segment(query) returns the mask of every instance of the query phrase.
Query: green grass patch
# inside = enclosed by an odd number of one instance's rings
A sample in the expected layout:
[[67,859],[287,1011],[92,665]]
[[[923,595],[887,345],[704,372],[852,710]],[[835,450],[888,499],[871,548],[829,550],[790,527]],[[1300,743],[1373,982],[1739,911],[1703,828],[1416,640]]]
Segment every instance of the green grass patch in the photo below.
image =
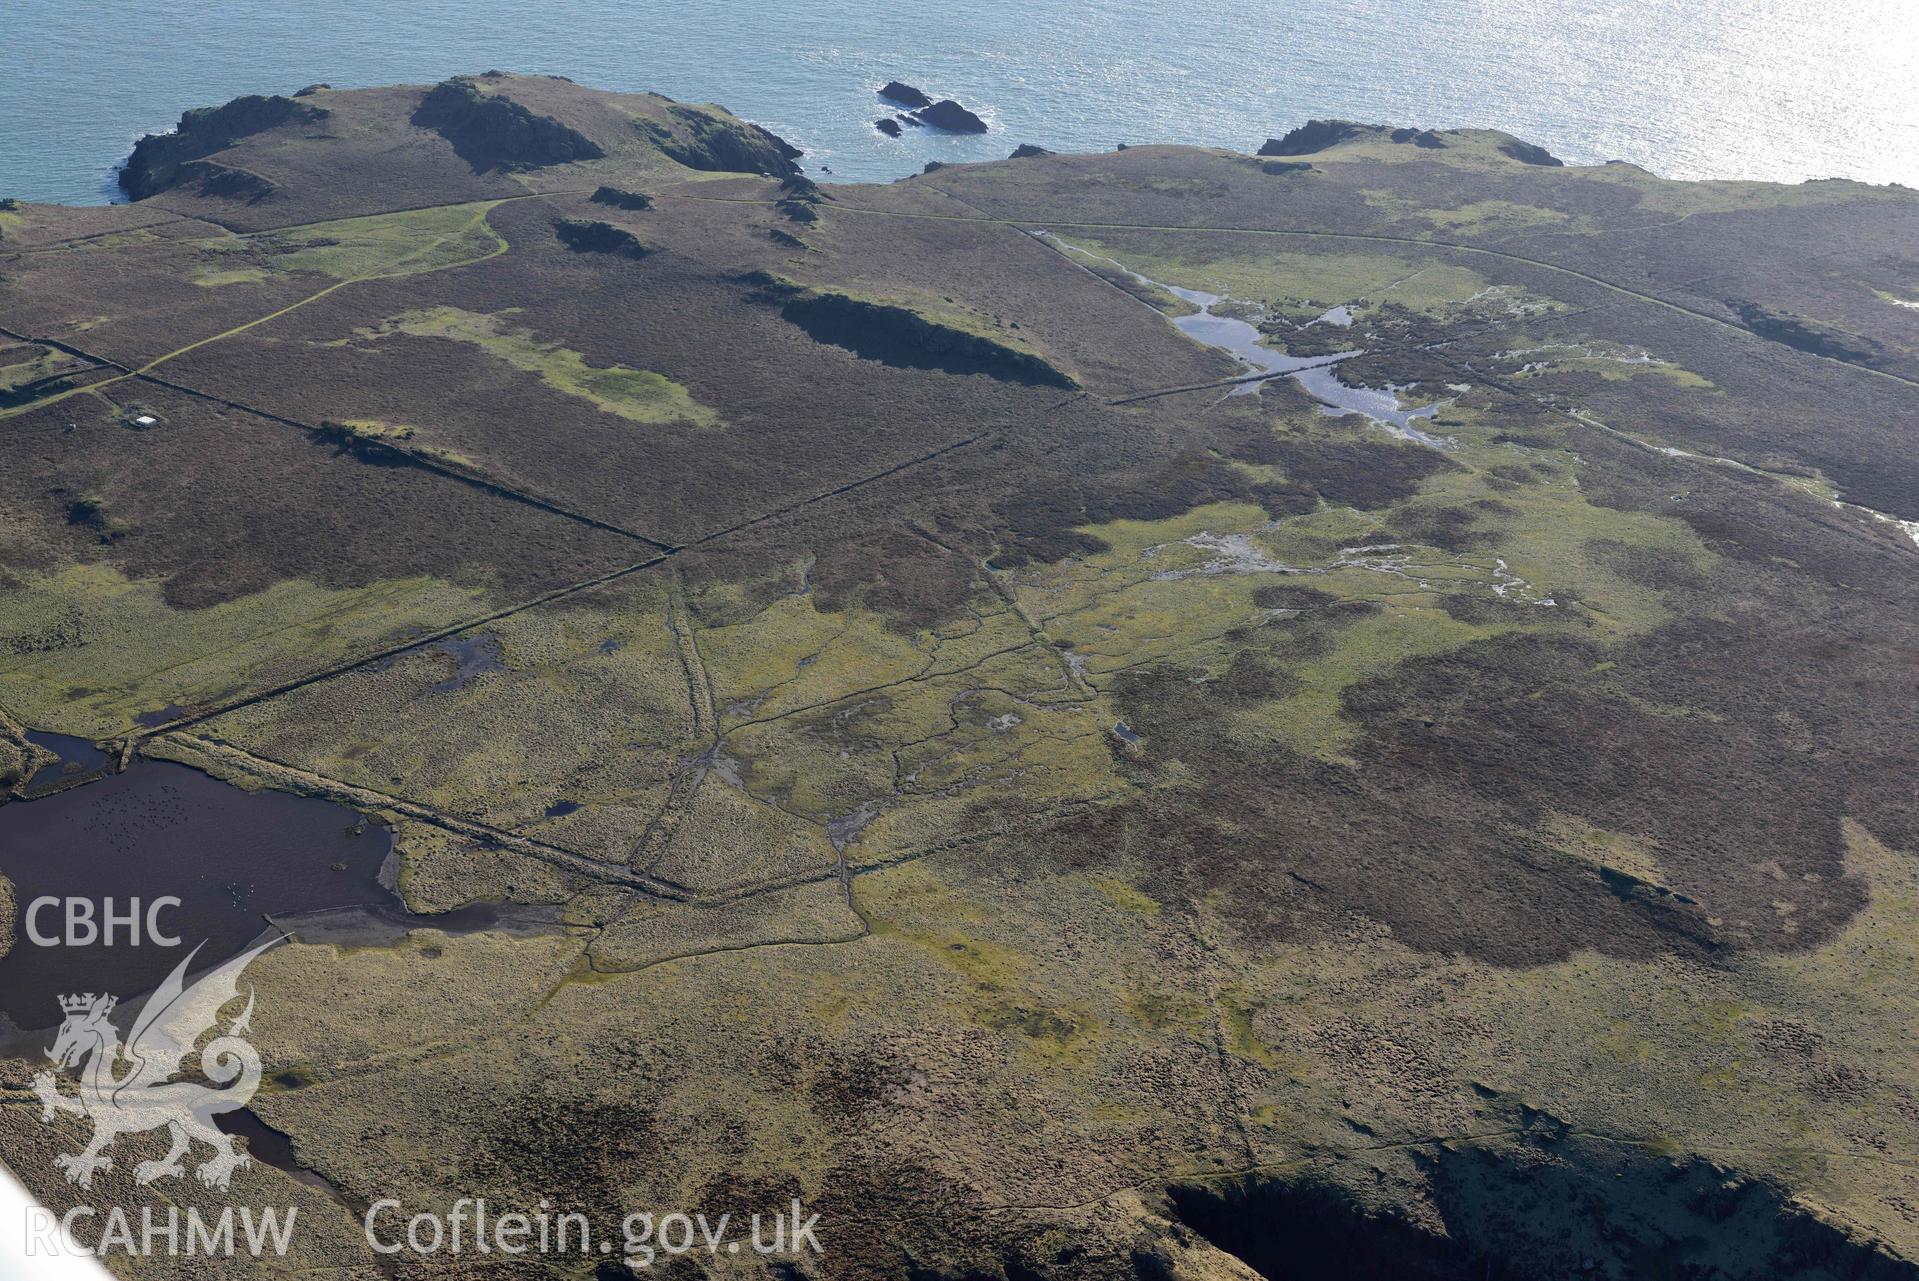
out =
[[1076,230],[1058,243],[1076,260],[1093,269],[1111,271],[1114,262],[1159,284],[1199,290],[1262,306],[1269,313],[1303,325],[1335,306],[1349,306],[1355,318],[1364,320],[1373,310],[1390,305],[1433,316],[1522,311],[1528,314],[1561,309],[1559,304],[1533,297],[1514,287],[1492,287],[1484,277],[1464,267],[1431,260],[1422,250],[1403,256],[1372,253],[1282,251],[1269,238],[1222,233],[1154,231],[1087,233]]
[[95,564],[32,577],[0,596],[0,651],[8,654],[0,673],[0,703],[29,725],[91,737],[110,737],[132,731],[138,714],[172,705],[201,706],[377,648],[409,629],[429,630],[477,610],[480,594],[424,576],[385,581],[354,589],[327,589],[305,581],[286,580],[260,592],[197,610],[174,610],[163,601],[159,582],[129,580],[109,566]]
[[[459,661],[447,645],[431,644],[374,669],[314,685],[218,718],[208,728],[222,739],[286,763],[519,830],[606,858],[624,860],[663,804],[673,764],[706,746],[694,741],[687,682],[654,584],[639,578],[575,597],[568,608],[524,611],[485,625],[472,635],[501,666],[451,689]],[[764,810],[776,822],[702,824],[692,814],[677,839],[693,840],[702,826],[719,828],[719,856],[742,860],[777,855],[783,815]],[[547,813],[561,799],[582,807],[563,816]],[[699,797],[732,790],[711,778]]]
[[1568,227],[1573,224],[1572,216],[1560,210],[1505,200],[1484,200],[1447,208],[1432,208],[1395,190],[1378,189],[1362,192],[1369,206],[1395,218],[1414,218],[1424,221],[1438,239],[1471,238],[1504,232]]
[[197,273],[192,279],[192,283],[203,288],[215,288],[228,285],[258,283],[269,279],[269,274],[265,269],[257,267],[247,267],[234,269],[205,271]]
[[1271,1049],[1257,1034],[1254,1023],[1256,1008],[1254,999],[1242,988],[1233,986],[1220,991],[1217,1003],[1227,1047],[1237,1057],[1268,1067],[1276,1066],[1277,1060]]
[[[1163,521],[1119,521],[1086,529],[1109,545],[1099,554],[1021,570],[1014,578],[1021,604],[1070,650],[1096,688],[1107,689],[1120,671],[1164,662],[1201,678],[1218,676],[1269,627],[1291,628],[1291,611],[1261,607],[1260,589],[1282,585],[1377,607],[1372,613],[1340,612],[1328,648],[1288,661],[1286,692],[1230,713],[1234,735],[1329,759],[1342,759],[1358,729],[1343,713],[1345,691],[1412,659],[1442,654],[1509,632],[1599,627],[1600,636],[1639,635],[1672,617],[1671,592],[1712,566],[1713,557],[1684,522],[1592,504],[1578,482],[1579,462],[1569,454],[1491,443],[1502,424],[1478,411],[1456,407],[1446,412],[1455,468],[1432,476],[1415,496],[1381,511],[1364,512],[1323,502],[1314,512],[1274,521],[1256,506],[1228,503],[1203,506]],[[1446,529],[1471,532],[1461,544],[1439,536]]]
[[469,343],[512,366],[537,376],[554,390],[589,401],[602,411],[636,422],[653,424],[684,422],[705,428],[718,425],[717,412],[695,400],[685,387],[657,373],[616,365],[601,367],[588,364],[583,356],[554,342],[541,341],[531,330],[511,326],[505,318],[517,314],[517,308],[494,313],[477,313],[443,306],[405,312],[374,327],[355,331],[358,337],[376,340],[396,334]]
[[1090,883],[1106,898],[1126,911],[1145,916],[1157,915],[1161,910],[1161,905],[1156,901],[1130,884],[1117,878],[1091,878]]
[[1093,235],[1076,229],[1064,238],[1071,245],[1117,262],[1156,282],[1250,301],[1279,296],[1323,302],[1330,306],[1361,298],[1411,274],[1417,267],[1406,259],[1376,254],[1284,252],[1242,236],[1226,250],[1226,238],[1204,235],[1147,233]]
[[1641,349],[1596,340],[1571,342],[1514,340],[1514,345],[1501,354],[1506,360],[1524,360],[1524,365],[1508,376],[1518,383],[1550,375],[1589,372],[1609,382],[1625,382],[1638,377],[1660,376],[1690,390],[1714,391],[1714,384],[1704,377]]
[[1342,717],[1343,695],[1350,686],[1384,674],[1410,659],[1447,653],[1515,629],[1504,624],[1471,624],[1455,619],[1434,605],[1409,602],[1386,604],[1378,613],[1354,620],[1340,630],[1335,650],[1326,657],[1294,667],[1289,674],[1298,682],[1296,693],[1236,715],[1239,728],[1257,736],[1270,736],[1304,755],[1338,758],[1357,737],[1358,727]]
[[506,250],[507,244],[485,220],[498,201],[488,201],[318,223],[291,231],[268,233],[254,239],[255,246],[273,253],[272,265],[275,270],[317,273],[345,281],[377,276],[419,274],[492,256]]
[[58,352],[43,350],[30,359],[0,366],[0,391],[7,391],[49,376],[63,365],[71,363],[69,358]]

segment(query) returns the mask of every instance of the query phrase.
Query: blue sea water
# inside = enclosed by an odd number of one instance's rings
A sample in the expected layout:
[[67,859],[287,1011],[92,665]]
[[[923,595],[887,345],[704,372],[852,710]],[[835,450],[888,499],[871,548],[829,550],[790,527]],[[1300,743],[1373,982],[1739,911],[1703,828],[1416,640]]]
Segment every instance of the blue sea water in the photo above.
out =
[[[381,6],[346,0],[0,0],[0,196],[91,204],[112,198],[111,171],[140,133],[168,128],[184,108],[324,81],[339,87],[420,81],[493,68],[564,74],[587,84],[724,104],[788,137],[840,180],[887,180],[918,171],[927,160],[993,159],[1025,141],[1068,150],[1107,150],[1119,142],[1181,141],[1245,149],[1314,115],[1405,124],[1502,127],[1578,163],[1624,158],[1669,176],[1796,180],[1832,176],[1919,185],[1919,5],[1913,0],[1556,0],[951,0],[939,5],[821,0],[735,0],[728,4],[624,0],[414,0]],[[988,118],[993,131],[976,139],[912,130],[896,142],[871,127],[884,110],[873,90],[894,76],[959,99]]]

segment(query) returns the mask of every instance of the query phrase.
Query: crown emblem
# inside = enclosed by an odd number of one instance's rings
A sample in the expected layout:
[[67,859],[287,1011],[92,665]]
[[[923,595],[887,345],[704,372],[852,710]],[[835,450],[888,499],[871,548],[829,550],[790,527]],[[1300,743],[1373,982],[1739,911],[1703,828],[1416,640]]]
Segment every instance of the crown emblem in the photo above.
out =
[[[83,995],[63,996],[59,998],[62,1011],[70,1015],[88,1012],[97,1000],[95,994],[88,993]],[[118,1000],[110,995],[100,998],[103,1002],[101,1013],[111,1012]]]

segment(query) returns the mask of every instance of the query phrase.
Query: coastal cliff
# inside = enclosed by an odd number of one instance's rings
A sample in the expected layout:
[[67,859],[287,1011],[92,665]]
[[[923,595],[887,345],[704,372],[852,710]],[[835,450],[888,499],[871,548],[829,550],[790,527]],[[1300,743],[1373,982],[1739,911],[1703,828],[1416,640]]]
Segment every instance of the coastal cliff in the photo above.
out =
[[804,152],[762,127],[730,118],[724,119],[700,109],[673,104],[667,110],[674,123],[669,127],[649,122],[642,125],[664,154],[688,167],[707,171],[764,173],[783,178],[798,175],[801,171],[796,161]]
[[[219,179],[221,167],[196,166],[192,163],[232,146],[240,139],[294,122],[319,123],[329,115],[325,109],[281,96],[247,95],[217,107],[196,108],[183,113],[174,132],[140,137],[117,179],[131,200],[141,200],[187,182]],[[271,193],[271,184],[254,174],[251,182],[234,178],[212,195],[242,194],[248,199]]]

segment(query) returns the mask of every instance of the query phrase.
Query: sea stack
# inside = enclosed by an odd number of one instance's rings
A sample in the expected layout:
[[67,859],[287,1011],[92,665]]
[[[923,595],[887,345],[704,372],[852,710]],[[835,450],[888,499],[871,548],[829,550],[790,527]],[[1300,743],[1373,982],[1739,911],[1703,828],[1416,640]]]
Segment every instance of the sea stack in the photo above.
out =
[[921,89],[897,80],[893,80],[886,83],[879,91],[880,96],[914,110],[931,106],[934,100]]
[[874,127],[883,134],[889,137],[898,138],[902,133],[902,128],[898,121],[889,117],[876,120]]
[[957,133],[987,133],[987,125],[981,118],[952,99],[945,99],[919,110],[916,116],[926,124]]

